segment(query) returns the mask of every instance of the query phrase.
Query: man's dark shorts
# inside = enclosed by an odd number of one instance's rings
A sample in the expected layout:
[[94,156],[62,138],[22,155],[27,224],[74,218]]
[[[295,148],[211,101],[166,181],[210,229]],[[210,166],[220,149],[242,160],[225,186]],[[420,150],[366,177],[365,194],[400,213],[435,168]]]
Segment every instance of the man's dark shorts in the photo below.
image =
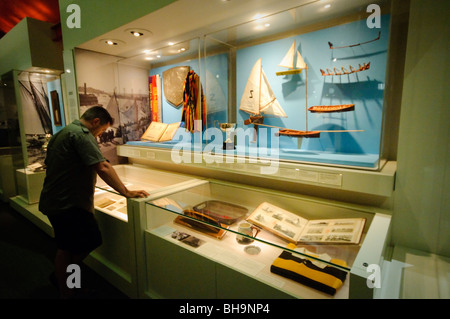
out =
[[77,254],[88,253],[99,247],[102,243],[101,234],[96,220],[93,214],[80,208],[73,208],[68,210],[62,211],[57,214],[48,217],[53,227],[55,234],[55,238],[58,249],[65,250]]

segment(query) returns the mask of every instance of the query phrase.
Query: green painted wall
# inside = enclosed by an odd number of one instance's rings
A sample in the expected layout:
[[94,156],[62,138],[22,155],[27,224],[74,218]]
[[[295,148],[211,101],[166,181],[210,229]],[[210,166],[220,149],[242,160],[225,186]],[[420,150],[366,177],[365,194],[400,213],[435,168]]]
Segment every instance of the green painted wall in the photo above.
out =
[[[176,1],[177,0],[130,0],[126,1],[122,0],[59,0],[60,11],[64,50],[71,49],[89,40],[148,14]],[[66,12],[70,4],[77,4],[80,8],[80,19],[81,23],[80,28],[68,28],[67,21],[73,11]]]
[[28,25],[26,18],[20,22],[3,37],[0,41],[0,75],[5,73],[13,69],[25,69],[31,67],[31,54],[29,46]]
[[53,35],[52,24],[34,19],[28,18],[24,18],[0,40],[0,74],[3,74],[13,69],[20,70],[25,70],[32,67],[55,69],[56,70],[62,70],[63,66],[62,53],[62,47],[61,42],[57,42],[53,41]]
[[450,257],[450,108],[448,104],[450,99],[449,90],[449,32],[448,13],[450,9],[450,1],[411,0],[411,6],[404,80],[399,131],[398,166],[394,206],[393,239],[395,243],[409,247]]

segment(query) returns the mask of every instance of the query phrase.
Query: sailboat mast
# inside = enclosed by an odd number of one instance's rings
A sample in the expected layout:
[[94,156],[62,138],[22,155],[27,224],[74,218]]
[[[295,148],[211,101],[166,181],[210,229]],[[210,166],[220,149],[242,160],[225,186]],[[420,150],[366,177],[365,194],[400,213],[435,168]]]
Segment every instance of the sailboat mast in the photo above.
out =
[[259,81],[259,91],[258,108],[258,115],[260,115],[261,111],[261,96],[262,88],[261,90],[262,86],[261,87],[262,79],[262,61],[260,64]]
[[305,98],[306,108],[305,107],[306,115],[306,131],[308,131],[308,85],[307,85],[308,83],[307,78],[308,78],[307,73],[308,68],[306,66],[305,71],[305,75],[306,79],[305,82],[306,94]]
[[294,69],[295,65],[295,57],[296,53],[295,55],[296,49],[296,42],[294,39],[293,47],[294,49],[292,53],[292,56],[291,69]]

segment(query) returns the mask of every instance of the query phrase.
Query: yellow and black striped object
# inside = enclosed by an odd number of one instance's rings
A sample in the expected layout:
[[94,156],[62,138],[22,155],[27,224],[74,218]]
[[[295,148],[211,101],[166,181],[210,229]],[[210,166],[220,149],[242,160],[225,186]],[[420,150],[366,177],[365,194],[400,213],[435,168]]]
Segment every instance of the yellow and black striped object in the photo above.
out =
[[[334,295],[339,288],[343,285],[347,275],[346,271],[328,265],[322,268],[315,265],[309,258],[301,258],[293,255],[291,252],[283,251],[279,257],[275,260],[271,266],[271,272],[293,280],[310,287],[314,288],[330,295]],[[332,259],[331,262],[342,266],[347,266],[344,260]],[[289,243],[288,248],[291,249],[296,246]]]

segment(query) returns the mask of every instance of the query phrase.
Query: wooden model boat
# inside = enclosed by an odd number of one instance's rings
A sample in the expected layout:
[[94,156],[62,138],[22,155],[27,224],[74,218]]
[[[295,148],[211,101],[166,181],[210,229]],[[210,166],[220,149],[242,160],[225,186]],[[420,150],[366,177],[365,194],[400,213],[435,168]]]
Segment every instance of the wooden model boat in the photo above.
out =
[[287,136],[300,138],[304,137],[305,138],[319,138],[320,136],[320,131],[305,131],[289,129],[283,129],[275,133],[279,136]]
[[254,124],[262,124],[264,119],[264,117],[259,115],[253,115],[255,116],[250,116],[249,119],[243,121],[245,125]]
[[334,43],[328,42],[328,44],[330,49],[336,49],[349,48],[357,46],[361,46],[361,45],[373,42],[379,40],[381,37],[381,32],[379,32],[377,37],[374,39],[367,41],[359,43],[348,45],[336,47],[332,44]]
[[208,200],[197,205],[193,207],[194,211],[195,211],[215,219],[220,223],[230,225],[234,223],[240,219],[248,213],[248,209],[244,207],[230,203],[216,200]]
[[311,112],[316,113],[321,113],[338,112],[342,112],[353,111],[356,105],[352,104],[344,104],[342,105],[331,105],[327,106],[323,105],[319,106],[313,106],[307,109]]
[[188,209],[184,211],[184,216],[179,216],[175,218],[175,222],[184,226],[194,229],[203,233],[210,236],[220,239],[224,236],[226,232],[223,228],[227,229],[229,226],[222,224],[216,219],[199,212],[192,210]]
[[336,76],[352,74],[370,69],[370,62],[368,63],[364,63],[363,65],[359,64],[359,68],[357,69],[351,65],[349,66],[350,70],[349,72],[345,67],[341,67],[341,71],[333,67],[333,71],[327,68],[325,72],[323,69],[320,69],[322,76],[332,76],[336,75]]

